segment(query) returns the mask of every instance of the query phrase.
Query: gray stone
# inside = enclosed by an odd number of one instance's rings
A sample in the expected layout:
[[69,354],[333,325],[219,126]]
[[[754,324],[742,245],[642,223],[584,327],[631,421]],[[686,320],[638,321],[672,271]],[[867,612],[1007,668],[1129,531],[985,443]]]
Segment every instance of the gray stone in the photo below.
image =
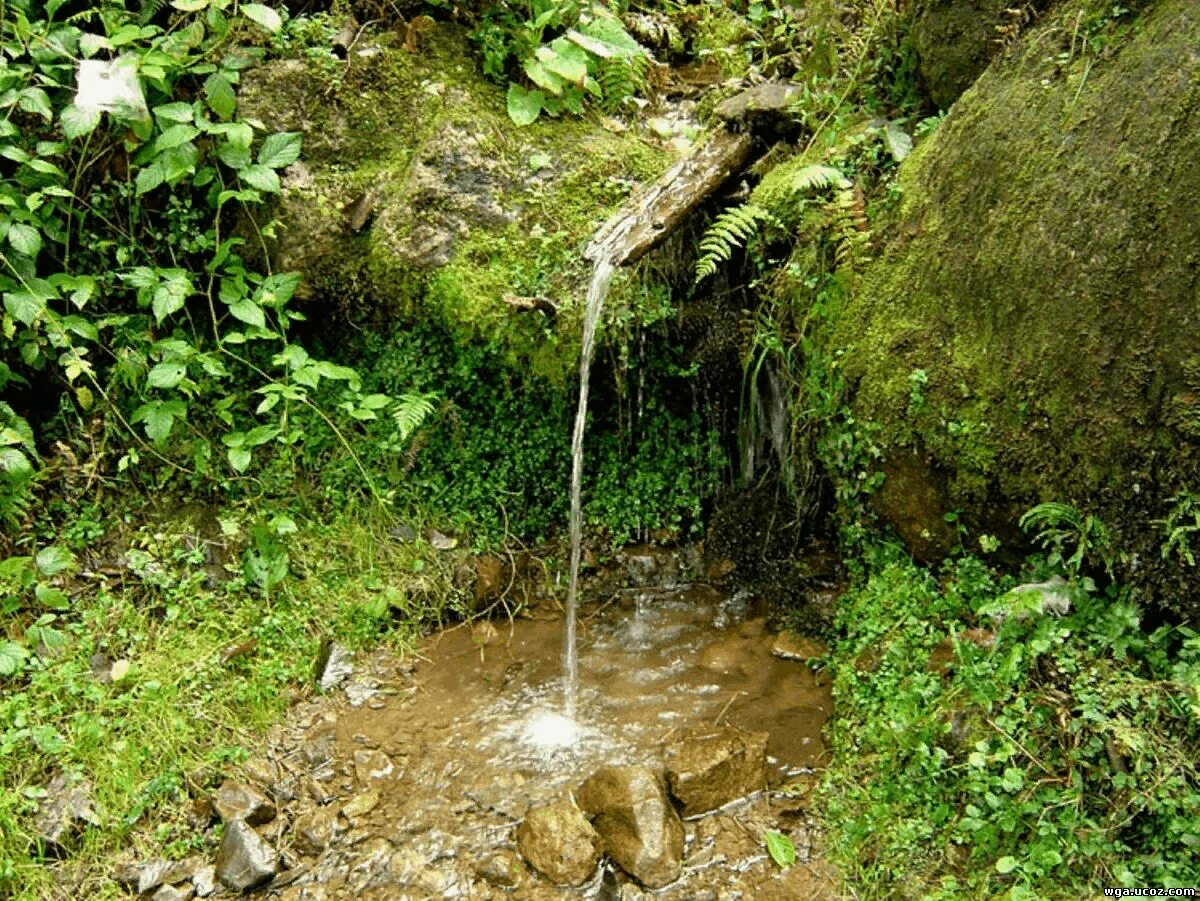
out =
[[279,871],[278,857],[273,848],[264,841],[251,827],[241,820],[234,820],[228,824],[216,859],[216,874],[221,883],[235,891],[246,891],[265,884]]
[[348,678],[353,672],[353,655],[348,649],[339,643],[327,640],[323,644],[317,660],[315,676],[318,687],[323,691],[329,691],[336,687]]
[[766,787],[766,746],[768,734],[764,732],[748,732],[727,725],[690,730],[670,744],[665,753],[668,781],[671,793],[681,804],[683,816],[693,816],[716,809]]
[[180,886],[164,885],[159,887],[152,897],[153,901],[190,901],[195,895],[194,887],[186,883]]
[[333,842],[342,831],[340,819],[340,809],[337,804],[313,809],[297,818],[294,827],[296,846],[303,853],[315,855],[319,854]]
[[206,866],[197,870],[193,876],[192,883],[197,897],[204,898],[213,894],[216,889],[216,877],[215,868],[211,866]]
[[78,838],[80,834],[87,826],[100,824],[93,806],[91,783],[85,780],[76,780],[63,772],[54,777],[45,789],[46,795],[42,800],[34,817],[34,827],[37,838],[43,845],[61,850],[67,850]]
[[301,742],[300,751],[302,758],[309,764],[314,767],[325,763],[331,759],[336,741],[336,725],[331,722],[320,722],[308,731]]
[[520,853],[531,866],[556,884],[564,886],[578,886],[585,882],[594,872],[601,856],[601,838],[575,803],[569,800],[560,800],[530,810],[518,829],[517,840]]
[[718,104],[714,111],[715,115],[720,119],[731,122],[744,120],[753,115],[760,115],[765,117],[782,115],[805,93],[801,86],[784,82],[765,82],[749,88]]
[[215,794],[213,800],[213,807],[224,822],[228,823],[240,819],[252,825],[262,825],[274,819],[277,813],[275,805],[261,792],[247,784],[229,780],[225,780]]
[[395,768],[390,758],[380,750],[359,750],[354,753],[355,774],[360,783],[367,785],[373,782],[386,779],[393,775]]
[[647,767],[633,766],[611,767],[598,769],[577,791],[576,798],[581,809],[593,819],[593,826],[601,837],[604,851],[627,873],[647,888],[662,888],[680,877],[684,845],[684,829],[667,793],[662,775]]

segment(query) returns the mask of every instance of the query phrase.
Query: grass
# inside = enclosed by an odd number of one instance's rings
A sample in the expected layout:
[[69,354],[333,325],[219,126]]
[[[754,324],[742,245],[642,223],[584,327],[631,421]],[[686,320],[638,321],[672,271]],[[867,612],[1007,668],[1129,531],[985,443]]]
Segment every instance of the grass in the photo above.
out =
[[[313,663],[322,639],[332,636],[358,648],[381,641],[400,650],[410,647],[426,623],[454,614],[448,554],[435,555],[424,542],[400,543],[389,537],[384,519],[351,511],[329,524],[308,523],[292,539],[287,549],[294,577],[280,584],[269,599],[239,573],[217,589],[206,588],[201,554],[193,550],[197,530],[184,520],[137,529],[127,541],[143,575],[75,580],[73,609],[66,619],[70,643],[55,657],[36,664],[24,677],[7,678],[0,702],[0,893],[26,900],[63,896],[54,871],[36,856],[30,821],[40,790],[57,770],[79,773],[92,781],[100,826],[86,831],[66,870],[82,880],[72,891],[76,896],[101,899],[121,895],[108,877],[113,853],[130,847],[137,856],[181,858],[202,849],[204,840],[186,821],[187,785],[203,788],[258,747],[265,729],[279,719],[292,699],[312,690]],[[130,663],[127,675],[107,685],[93,677],[89,658],[98,653]],[[252,643],[253,649],[227,660],[227,649]],[[418,582],[422,591],[405,591]]]

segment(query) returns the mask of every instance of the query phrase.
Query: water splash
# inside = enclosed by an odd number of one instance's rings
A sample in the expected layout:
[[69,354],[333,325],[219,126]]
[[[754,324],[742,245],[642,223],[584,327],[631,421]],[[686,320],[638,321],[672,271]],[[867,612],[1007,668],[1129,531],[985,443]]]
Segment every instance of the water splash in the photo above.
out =
[[567,718],[573,720],[575,716],[578,691],[578,654],[576,638],[576,615],[579,575],[582,553],[582,505],[581,501],[583,458],[583,444],[586,428],[591,363],[594,351],[596,330],[616,267],[608,255],[601,251],[597,255],[587,296],[582,337],[579,398],[571,445],[572,458],[569,531],[571,548],[568,592],[565,619],[563,656],[564,660],[565,712]]

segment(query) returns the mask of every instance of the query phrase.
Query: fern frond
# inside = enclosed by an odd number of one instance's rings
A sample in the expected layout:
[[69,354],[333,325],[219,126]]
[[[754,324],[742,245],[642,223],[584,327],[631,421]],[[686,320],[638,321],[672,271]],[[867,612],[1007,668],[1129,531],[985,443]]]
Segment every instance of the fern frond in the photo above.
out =
[[404,444],[413,434],[434,412],[434,402],[437,398],[437,394],[429,393],[414,393],[402,395],[396,398],[396,405],[392,414],[397,430],[397,439]]
[[598,59],[596,80],[600,90],[601,106],[607,112],[615,112],[627,104],[632,98],[646,94],[648,83],[647,78],[650,62],[648,56],[638,55],[622,58]]
[[837,190],[832,206],[832,216],[835,240],[837,245],[836,260],[839,267],[853,265],[869,247],[871,238],[870,228],[866,213],[865,197],[859,187],[853,186]]
[[775,217],[766,208],[752,204],[744,204],[726,210],[719,215],[706,230],[699,244],[700,256],[696,265],[696,284],[716,273],[720,264],[729,260],[734,248],[744,247],[747,241],[756,234],[763,223],[776,221]]

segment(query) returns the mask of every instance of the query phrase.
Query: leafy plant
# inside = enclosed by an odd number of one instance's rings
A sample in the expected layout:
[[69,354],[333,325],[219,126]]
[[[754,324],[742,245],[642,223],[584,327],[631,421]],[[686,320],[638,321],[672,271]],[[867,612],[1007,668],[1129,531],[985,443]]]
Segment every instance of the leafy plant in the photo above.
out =
[[700,255],[695,268],[697,284],[717,272],[720,264],[729,260],[734,249],[744,247],[749,239],[757,233],[761,225],[778,221],[767,209],[753,204],[743,204],[726,210],[719,214],[707,228],[699,244]]
[[1196,566],[1195,553],[1191,545],[1191,539],[1200,532],[1200,497],[1188,491],[1182,491],[1174,497],[1172,507],[1165,520],[1158,521],[1162,525],[1166,537],[1161,552],[1163,560],[1176,556],[1190,567]]
[[1036,530],[1035,540],[1049,552],[1049,561],[1052,566],[1062,566],[1070,576],[1078,576],[1088,559],[1095,557],[1111,578],[1115,559],[1115,551],[1110,532],[1101,520],[1091,514],[1085,515],[1072,506],[1057,502],[1047,502],[1033,507],[1022,516],[1018,524],[1026,532]]

